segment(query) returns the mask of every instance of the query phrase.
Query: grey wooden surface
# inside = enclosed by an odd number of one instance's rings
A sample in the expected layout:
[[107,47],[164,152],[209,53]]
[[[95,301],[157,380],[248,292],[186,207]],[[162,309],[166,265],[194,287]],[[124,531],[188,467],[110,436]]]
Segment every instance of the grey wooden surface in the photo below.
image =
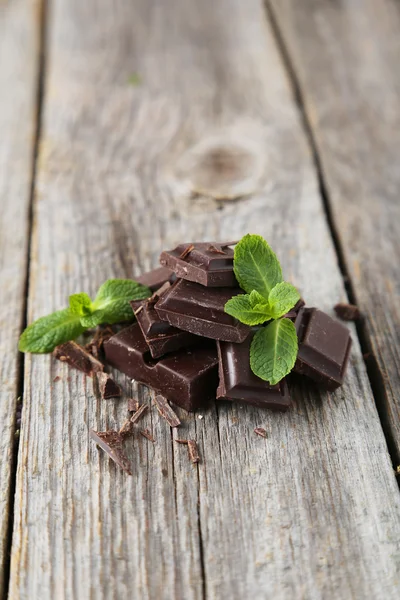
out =
[[[154,445],[138,434],[127,446],[134,477],[122,473],[89,441],[88,429],[120,426],[127,416],[126,400],[101,402],[93,394],[91,380],[46,356],[28,356],[25,363],[23,424],[18,460],[9,598],[206,598],[393,599],[398,597],[400,552],[399,491],[354,327],[354,349],[345,386],[331,395],[309,384],[298,382],[294,389],[295,408],[282,416],[247,407],[222,404],[194,416],[179,411],[183,426],[172,432],[153,407],[141,422],[156,438]],[[107,277],[129,277],[155,264],[160,250],[183,240],[236,238],[249,231],[264,234],[282,258],[286,278],[298,285],[307,301],[328,311],[346,296],[310,146],[274,32],[259,0],[192,0],[136,1],[52,0],[49,13],[43,117],[35,191],[29,295],[28,322],[64,305],[69,293],[84,291],[92,294]],[[189,464],[186,448],[172,441],[176,438],[196,438],[203,461],[197,466]],[[268,429],[267,441],[252,433],[257,425]],[[140,73],[140,86],[127,83],[131,74]],[[129,382],[119,377],[128,394],[136,393]],[[151,393],[140,389],[141,400],[151,403]]]
[[0,598],[4,587],[3,579],[9,552],[9,525],[13,517],[9,513],[13,477],[16,466],[14,458],[17,396],[20,392],[20,358],[17,351],[17,343],[24,319],[26,274],[28,239],[29,208],[35,124],[35,97],[38,51],[37,41],[38,31],[38,21],[35,6],[23,0],[15,0],[11,3],[0,3],[0,299],[1,308],[0,321]]
[[399,162],[400,140],[400,3],[396,0],[376,0],[340,2],[281,0],[270,0],[278,27],[293,65],[303,98],[305,110],[316,144],[336,230],[356,300],[366,318],[361,331],[365,340],[365,352],[372,352],[369,362],[374,389],[396,462],[400,464],[400,263],[400,175]]

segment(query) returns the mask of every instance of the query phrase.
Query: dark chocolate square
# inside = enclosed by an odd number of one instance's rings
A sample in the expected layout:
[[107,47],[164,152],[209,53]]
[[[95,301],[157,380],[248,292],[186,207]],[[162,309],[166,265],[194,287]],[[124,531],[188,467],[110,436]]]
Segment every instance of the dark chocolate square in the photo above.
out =
[[228,342],[217,342],[219,361],[219,386],[217,390],[217,398],[238,401],[260,407],[283,411],[287,410],[292,405],[286,381],[283,380],[274,386],[256,376],[252,371],[250,365],[250,346],[255,330],[253,330],[244,342],[240,344]]
[[186,279],[208,287],[230,287],[237,286],[237,282],[233,270],[233,261],[234,251],[230,246],[237,242],[227,242],[223,243],[215,242],[194,242],[181,244],[172,250],[162,252],[160,256],[160,262],[163,266],[167,267],[175,272],[178,278]]
[[296,319],[296,326],[299,342],[299,351],[294,371],[308,376],[329,389],[335,389],[342,384],[349,357],[352,342],[349,330],[344,325],[317,308],[301,308]]

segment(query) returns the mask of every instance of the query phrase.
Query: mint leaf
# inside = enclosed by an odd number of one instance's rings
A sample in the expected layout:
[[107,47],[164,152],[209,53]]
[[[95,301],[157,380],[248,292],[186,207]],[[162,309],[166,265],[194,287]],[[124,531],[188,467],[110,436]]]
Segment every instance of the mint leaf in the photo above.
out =
[[121,279],[110,279],[101,286],[92,305],[92,321],[89,317],[81,320],[86,327],[95,325],[87,325],[88,322],[99,324],[100,323],[108,323],[110,324],[133,319],[133,312],[129,302],[132,300],[144,299],[151,296],[151,290],[145,286],[133,280]]
[[20,337],[19,344],[19,349],[21,352],[42,353],[52,352],[56,346],[63,343],[74,339],[80,335],[86,329],[81,325],[79,316],[72,313],[70,309],[65,309],[53,313],[50,315],[40,318],[27,327]]
[[291,284],[287,282],[280,282],[270,292],[268,300],[271,312],[272,318],[277,319],[283,316],[293,308],[300,298],[300,295],[297,289]]
[[263,323],[271,318],[271,316],[268,310],[268,306],[259,304],[257,309],[253,308],[251,295],[239,295],[232,298],[226,303],[224,309],[226,313],[234,317],[243,323],[252,326]]
[[267,243],[260,235],[246,234],[234,248],[234,269],[235,275],[241,288],[250,293],[254,290],[260,293],[266,301],[270,292],[276,284],[282,282],[282,273],[280,264],[275,254]]
[[69,304],[71,312],[72,313],[79,316],[83,316],[87,315],[91,313],[92,307],[91,309],[92,303],[90,297],[85,293],[77,293],[79,294],[74,294],[69,297]]
[[250,351],[250,365],[254,374],[273,385],[277,384],[281,380],[292,370],[296,360],[298,349],[298,343],[296,331],[294,324],[287,318],[273,321],[265,327],[261,328],[255,335],[252,341]]

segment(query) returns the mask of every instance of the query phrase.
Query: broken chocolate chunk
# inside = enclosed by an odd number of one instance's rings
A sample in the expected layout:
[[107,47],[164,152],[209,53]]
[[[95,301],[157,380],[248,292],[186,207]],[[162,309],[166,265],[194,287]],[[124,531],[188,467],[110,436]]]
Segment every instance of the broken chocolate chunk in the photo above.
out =
[[307,376],[331,390],[335,389],[342,384],[350,353],[351,345],[351,339],[349,329],[325,313],[315,308],[302,308],[299,312],[295,323],[299,342],[299,349],[294,371]]
[[156,405],[157,409],[159,413],[168,423],[172,427],[178,427],[181,423],[179,419],[173,410],[168,403],[166,398],[160,394],[155,396],[154,401]]
[[113,335],[114,333],[110,326],[103,327],[99,326],[96,330],[94,335],[92,339],[85,345],[85,349],[90,353],[97,359],[103,358],[103,343]]
[[107,399],[121,396],[121,387],[107,374],[102,372],[100,373],[96,373],[96,377],[98,386],[102,399]]
[[335,314],[341,319],[345,321],[355,321],[360,319],[361,315],[359,308],[356,305],[344,303],[339,303],[334,306]]
[[207,403],[209,399],[214,398],[218,379],[217,369],[218,365],[218,359],[214,342],[207,342],[200,347],[184,349],[167,355],[159,359],[152,359],[148,347],[138,324],[133,324],[112,337],[104,345],[107,362],[137,381],[143,383],[163,392],[168,400],[189,411],[193,411]]
[[[213,242],[200,242],[198,243],[187,243],[178,245],[175,249],[168,251],[164,251],[160,256],[160,262],[164,267],[168,267],[176,273],[177,277],[189,280],[208,287],[230,287],[237,286],[237,282],[233,270],[233,259],[234,253],[231,247],[236,242],[227,242],[223,243]],[[216,253],[215,248],[220,250]]]
[[[154,301],[132,301],[131,305],[134,310],[137,320],[153,358],[157,358],[169,352],[173,352],[182,348],[195,345],[201,342],[199,337],[189,332],[180,330],[175,327],[171,326],[168,322],[162,321],[154,307]],[[139,306],[141,309],[135,308]]]
[[286,381],[282,380],[276,385],[272,386],[267,382],[256,376],[252,371],[250,365],[250,345],[256,331],[254,327],[246,340],[240,344],[221,342],[217,342],[219,361],[219,386],[217,390],[217,399],[225,399],[233,401],[240,401],[247,404],[269,409],[285,411],[292,405]]
[[89,353],[88,351],[74,341],[70,341],[56,347],[52,354],[60,361],[65,362],[89,376],[93,376],[94,373],[102,372],[104,368],[103,364]]
[[132,476],[131,466],[122,446],[123,438],[119,432],[113,430],[109,430],[104,432],[97,432],[93,430],[90,430],[90,436],[100,448],[108,454],[110,458],[128,474]]
[[173,271],[168,268],[163,267],[159,267],[149,272],[147,272],[137,277],[136,276],[136,281],[150,288],[153,292],[162,286],[166,282],[172,280],[172,282],[175,278]]
[[250,328],[225,312],[224,308],[227,301],[243,291],[239,288],[208,288],[192,282],[180,279],[170,289],[165,292],[155,305],[155,309],[162,320],[168,322],[173,326],[203,337],[241,343],[250,332]]

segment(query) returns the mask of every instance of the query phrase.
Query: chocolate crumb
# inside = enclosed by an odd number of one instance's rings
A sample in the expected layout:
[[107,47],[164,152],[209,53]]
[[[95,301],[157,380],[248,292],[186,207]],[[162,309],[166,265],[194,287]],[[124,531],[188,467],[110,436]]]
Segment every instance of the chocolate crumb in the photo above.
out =
[[184,250],[179,257],[182,260],[186,258],[194,249],[195,248],[193,244],[192,244],[188,246],[184,249]]
[[97,359],[100,359],[103,355],[103,343],[115,334],[110,326],[103,327],[99,326],[96,330],[94,335],[92,339],[85,345],[85,349],[90,353]]
[[102,372],[104,368],[103,364],[94,357],[84,348],[75,342],[70,341],[56,347],[52,355],[57,359],[63,362],[67,362],[71,366],[81,371],[89,376],[93,376],[94,373]]
[[138,399],[130,398],[128,400],[128,411],[132,412],[136,412],[139,408],[139,401]]
[[55,383],[61,380],[61,377],[60,376],[56,376],[53,380],[53,383]]
[[103,451],[107,453],[112,460],[123,470],[128,474],[132,476],[131,466],[125,453],[123,450],[122,445],[123,437],[118,431],[110,430],[103,432],[97,432],[93,430],[90,430],[90,437]]
[[355,321],[360,319],[361,315],[359,308],[355,305],[346,303],[340,303],[333,306],[337,316],[341,319],[345,321]]
[[150,441],[154,443],[155,442],[155,438],[154,438],[151,433],[148,429],[142,430],[144,429],[141,429],[139,430],[141,435],[146,438]]
[[189,457],[192,463],[196,463],[200,462],[200,456],[198,450],[197,445],[195,440],[188,440],[188,447]]
[[167,399],[163,396],[159,394],[160,395],[156,395],[154,401],[160,414],[168,423],[172,427],[178,427],[181,423],[179,419],[173,410],[168,403]]
[[107,374],[102,372],[100,373],[96,373],[96,377],[98,386],[102,399],[107,399],[121,396],[121,387]]
[[254,434],[255,433],[261,437],[266,438],[267,438],[267,433],[265,429],[260,427],[256,427],[254,430]]
[[175,442],[182,444],[186,444],[186,445],[188,444],[188,440],[179,439],[175,439]]
[[137,411],[133,414],[130,420],[132,424],[133,424],[140,420],[140,419],[144,413],[148,409],[148,405],[147,404],[143,404],[143,405],[139,407]]

